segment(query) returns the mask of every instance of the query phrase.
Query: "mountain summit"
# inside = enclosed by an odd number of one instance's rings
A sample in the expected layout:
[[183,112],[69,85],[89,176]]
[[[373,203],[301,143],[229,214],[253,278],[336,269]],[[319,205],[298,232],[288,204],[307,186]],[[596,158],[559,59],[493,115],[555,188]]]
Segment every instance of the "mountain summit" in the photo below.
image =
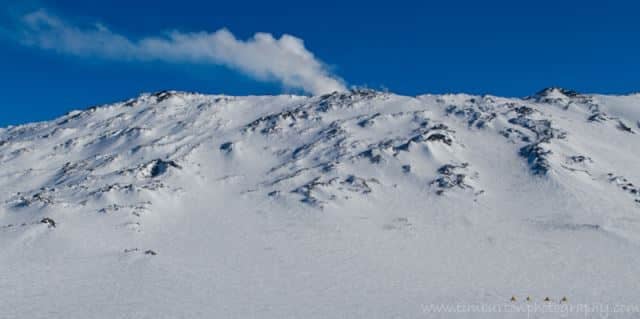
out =
[[130,100],[69,113],[55,120],[0,129],[0,312],[11,318],[55,316],[98,318],[140,318],[213,317],[224,318],[429,317],[425,304],[518,304],[527,295],[539,302],[567,300],[577,303],[629,304],[638,303],[640,256],[640,96],[586,95],[560,88],[550,88],[524,99],[458,94],[409,97],[363,89],[312,97],[288,95],[239,97],[167,91],[143,95]]

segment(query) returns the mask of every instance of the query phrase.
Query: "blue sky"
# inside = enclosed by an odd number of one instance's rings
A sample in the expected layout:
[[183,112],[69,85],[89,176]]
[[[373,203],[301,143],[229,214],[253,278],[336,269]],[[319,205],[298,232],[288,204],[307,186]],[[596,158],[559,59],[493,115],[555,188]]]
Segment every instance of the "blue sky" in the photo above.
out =
[[[172,89],[240,95],[314,92],[335,79],[347,86],[364,86],[406,94],[461,92],[515,96],[525,96],[547,86],[562,86],[585,92],[622,93],[640,91],[640,25],[636,17],[640,5],[632,1],[379,1],[201,1],[183,0],[178,3],[166,1],[103,1],[39,0],[8,3],[0,8],[0,92],[3,104],[0,108],[0,126],[50,119],[69,110],[126,99],[144,92]],[[278,41],[284,33],[304,41],[304,50],[316,57],[310,62],[323,64],[306,68],[305,60],[293,61],[293,66],[271,66],[259,61],[262,46],[237,52],[232,51],[231,56],[198,58],[182,51],[164,54],[155,50],[156,58],[147,58],[149,50],[142,48],[133,58],[123,49],[107,56],[94,47],[78,51],[46,37],[58,37],[59,33],[45,33],[40,29],[33,31],[28,42],[24,37],[24,16],[34,12],[43,12],[68,28],[82,32],[96,30],[96,22],[108,30],[109,39],[120,37],[135,44],[143,38],[165,39],[168,31],[177,30],[181,35],[211,34],[223,28],[228,29],[242,47],[257,32],[271,33],[273,41],[267,39],[267,47],[275,50],[271,59],[290,61],[276,51],[291,47]],[[309,84],[291,84],[299,78]],[[78,41],[97,41],[80,37]]]

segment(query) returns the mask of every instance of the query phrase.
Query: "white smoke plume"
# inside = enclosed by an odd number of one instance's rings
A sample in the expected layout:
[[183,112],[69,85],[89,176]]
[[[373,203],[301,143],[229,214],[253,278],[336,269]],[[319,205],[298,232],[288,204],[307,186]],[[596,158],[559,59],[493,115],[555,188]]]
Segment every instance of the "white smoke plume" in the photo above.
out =
[[314,95],[346,90],[343,81],[329,72],[324,64],[305,48],[303,41],[296,37],[285,34],[278,38],[268,33],[257,33],[251,38],[245,41],[237,39],[229,30],[223,29],[213,32],[199,32],[187,33],[174,31],[158,36],[135,39],[113,32],[101,24],[85,27],[76,26],[44,10],[39,10],[21,17],[20,39],[23,44],[71,55],[117,60],[138,61],[161,61],[175,63],[193,63],[223,65],[240,71],[259,80],[266,81],[277,81],[287,87],[301,89]]

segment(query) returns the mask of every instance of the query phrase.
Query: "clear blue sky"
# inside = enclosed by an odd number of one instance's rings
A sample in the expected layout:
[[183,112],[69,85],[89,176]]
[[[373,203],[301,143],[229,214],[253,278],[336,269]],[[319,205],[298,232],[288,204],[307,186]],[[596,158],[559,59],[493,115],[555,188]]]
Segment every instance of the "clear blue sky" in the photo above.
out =
[[43,8],[75,24],[101,23],[113,31],[133,39],[156,35],[175,29],[186,32],[211,31],[226,27],[240,39],[250,38],[255,32],[268,32],[277,37],[284,33],[303,39],[307,49],[330,67],[332,72],[351,85],[366,86],[406,94],[458,92],[483,93],[511,96],[525,96],[547,86],[562,86],[585,92],[622,93],[640,91],[640,4],[636,1],[470,1],[290,1],[148,1],[116,0],[102,1],[41,0],[8,2],[0,7],[0,25],[3,31],[0,40],[0,96],[0,126],[49,119],[70,110],[132,97],[142,92],[172,89],[241,95],[282,93],[284,88],[279,83],[258,81],[233,69],[212,65],[140,61],[123,61],[68,55],[21,45],[12,36],[18,15]]

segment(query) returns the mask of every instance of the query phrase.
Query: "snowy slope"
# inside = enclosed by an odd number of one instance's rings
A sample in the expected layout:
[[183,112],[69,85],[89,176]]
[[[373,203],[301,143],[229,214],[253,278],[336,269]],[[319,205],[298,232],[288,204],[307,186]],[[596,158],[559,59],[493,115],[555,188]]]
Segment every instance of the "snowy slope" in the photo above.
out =
[[[410,97],[364,90],[312,97],[282,95],[237,97],[176,92],[149,93],[125,102],[72,112],[56,120],[0,129],[0,313],[2,318],[371,318],[494,317],[523,318],[523,313],[434,313],[425,309],[430,305],[558,305],[566,295],[565,305],[640,305],[640,151],[640,95],[617,96],[585,95],[553,87],[523,99],[457,94]],[[537,312],[529,318],[585,317],[585,313]],[[613,318],[638,318],[639,312],[608,313]]]

